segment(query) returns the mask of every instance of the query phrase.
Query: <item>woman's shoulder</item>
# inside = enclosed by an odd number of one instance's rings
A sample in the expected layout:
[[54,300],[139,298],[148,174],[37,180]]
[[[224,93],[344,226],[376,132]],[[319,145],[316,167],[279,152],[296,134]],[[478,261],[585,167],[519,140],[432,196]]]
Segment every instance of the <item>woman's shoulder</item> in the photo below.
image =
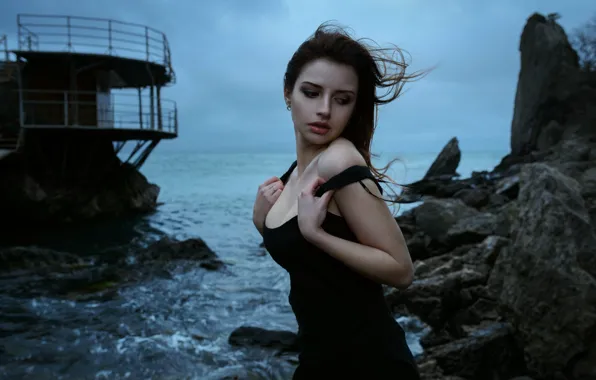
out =
[[357,149],[352,142],[344,138],[338,138],[330,144],[320,157],[317,163],[317,167],[318,175],[323,178],[328,179],[336,175],[353,166],[367,166],[366,162],[364,158]]

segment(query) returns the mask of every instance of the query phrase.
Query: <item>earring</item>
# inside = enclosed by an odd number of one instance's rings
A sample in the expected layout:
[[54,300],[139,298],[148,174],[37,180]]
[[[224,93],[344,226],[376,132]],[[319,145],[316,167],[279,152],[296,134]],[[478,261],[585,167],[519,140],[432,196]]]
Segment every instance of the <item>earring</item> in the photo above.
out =
[[291,108],[290,104],[287,104],[287,109],[288,111],[292,109]]
[[286,106],[287,110],[290,110],[291,108],[291,104],[289,99],[286,99]]

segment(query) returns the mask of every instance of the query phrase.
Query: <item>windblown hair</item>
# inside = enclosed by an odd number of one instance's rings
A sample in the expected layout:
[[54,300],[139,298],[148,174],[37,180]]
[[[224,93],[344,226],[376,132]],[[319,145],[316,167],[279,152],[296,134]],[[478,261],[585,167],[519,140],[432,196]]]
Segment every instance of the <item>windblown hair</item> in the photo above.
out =
[[[301,44],[288,63],[284,79],[284,89],[290,92],[294,89],[297,79],[305,65],[314,60],[324,58],[340,64],[345,64],[354,68],[358,78],[358,92],[355,107],[342,136],[352,142],[364,158],[368,167],[379,182],[390,182],[397,185],[386,173],[390,165],[398,159],[393,160],[384,167],[379,169],[374,167],[371,160],[373,156],[371,149],[372,140],[377,123],[378,111],[378,106],[389,103],[394,100],[400,95],[405,84],[423,76],[426,72],[416,72],[412,74],[406,74],[407,64],[403,50],[395,46],[384,48],[380,47],[371,40],[367,39],[354,39],[344,28],[325,23],[318,27],[314,34]],[[399,203],[400,198],[396,196],[391,200],[387,201]],[[386,90],[381,95],[377,95],[377,88]],[[369,45],[364,41],[370,41]]]

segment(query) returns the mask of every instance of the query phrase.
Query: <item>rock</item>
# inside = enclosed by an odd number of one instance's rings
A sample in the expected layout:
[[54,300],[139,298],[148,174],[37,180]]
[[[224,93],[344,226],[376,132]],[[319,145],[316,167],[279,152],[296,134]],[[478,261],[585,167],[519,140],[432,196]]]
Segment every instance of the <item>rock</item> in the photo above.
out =
[[462,219],[478,215],[478,211],[466,205],[460,199],[429,199],[413,210],[416,226],[422,231],[433,239],[440,241],[444,241],[450,228],[454,226]]
[[494,322],[477,328],[470,333],[468,337],[430,348],[425,355],[433,359],[441,370],[444,375],[455,375],[465,379],[505,379],[525,373],[523,353],[516,344],[511,326],[505,323]]
[[[391,307],[395,307],[401,304],[405,305],[410,313],[414,314],[435,331],[439,331],[452,321],[458,311],[471,305],[475,301],[462,296],[461,290],[465,288],[485,284],[487,275],[471,266],[464,266],[460,269],[454,271],[450,269],[447,274],[418,279],[406,290],[395,290],[386,296],[386,300]],[[452,334],[460,336],[459,327],[452,324],[446,328],[453,328]]]
[[584,172],[581,177],[580,183],[582,187],[581,191],[582,197],[596,197],[596,167],[593,167]]
[[118,160],[113,151],[104,154],[112,154],[115,161],[102,168],[103,172],[94,173],[90,169],[86,179],[72,179],[64,180],[56,173],[43,171],[38,167],[43,166],[43,161],[35,162],[37,169],[26,167],[27,158],[23,153],[15,152],[0,160],[0,175],[3,179],[0,185],[0,214],[11,215],[12,228],[19,229],[33,225],[52,225],[85,221],[103,218],[113,218],[151,212],[156,209],[160,189],[157,185],[149,183],[146,177],[131,165]]
[[516,230],[515,224],[518,218],[519,210],[518,203],[515,201],[506,204],[495,211],[497,216],[497,222],[495,234],[499,236],[508,237],[512,235],[510,234]]
[[243,326],[234,330],[228,338],[228,343],[235,346],[255,346],[275,349],[290,352],[299,352],[299,347],[297,335],[293,332],[280,330],[268,330],[256,327]]
[[459,220],[447,231],[445,239],[448,246],[453,247],[465,244],[471,244],[481,242],[487,237],[496,233],[498,225],[498,217],[490,213],[480,213]]
[[522,33],[520,45],[521,59],[521,65],[515,98],[514,112],[511,130],[511,155],[516,156],[523,156],[536,149],[538,138],[542,134],[542,129],[552,121],[563,122],[563,117],[556,101],[564,96],[575,79],[574,77],[579,70],[578,57],[569,42],[565,31],[556,23],[539,14],[533,14],[527,21]]
[[477,188],[475,189],[464,189],[460,190],[454,194],[454,198],[460,199],[467,205],[474,208],[480,208],[488,204],[490,199],[491,194],[488,189]]
[[510,199],[516,199],[519,191],[519,175],[515,175],[510,177],[507,177],[498,182],[496,186],[495,194],[499,195],[503,195]]
[[461,158],[461,152],[458,145],[458,139],[454,136],[444,147],[439,154],[423,178],[425,179],[442,176],[453,177],[457,175],[457,171]]
[[570,139],[563,140],[552,149],[551,150],[545,161],[566,162],[577,162],[588,161],[592,149],[594,144],[589,137],[578,136],[574,135],[569,138]]
[[548,162],[547,164],[562,173],[569,177],[574,179],[577,181],[581,181],[584,172],[593,166],[592,163],[583,161],[578,162],[576,161],[566,162],[556,161],[554,162]]
[[411,258],[414,262],[418,260],[422,260],[437,255],[431,247],[432,239],[428,236],[421,232],[420,232],[413,235],[413,236],[406,240],[406,242]]
[[30,246],[28,247],[11,247],[0,249],[0,273],[5,272],[11,272],[17,270],[27,270],[47,268],[53,266],[70,266],[75,267],[84,265],[84,261],[77,256],[72,254],[39,247]]
[[147,249],[138,253],[136,257],[137,261],[146,263],[155,261],[164,262],[168,262],[174,260],[189,260],[195,262],[199,262],[201,267],[211,270],[216,270],[222,268],[224,264],[202,239],[197,238],[179,241],[168,238],[164,238],[148,246]]
[[563,133],[564,129],[557,121],[551,120],[541,131],[537,139],[536,146],[537,150],[545,151],[556,144],[561,140]]
[[596,371],[596,361],[589,362],[586,355],[596,338],[593,333],[596,329],[596,240],[580,193],[581,187],[576,181],[545,164],[536,163],[524,166],[520,175],[519,212],[511,247],[502,251],[497,259],[489,280],[489,290],[499,302],[502,315],[514,325],[518,337],[523,345],[528,368],[540,378],[553,376],[564,371],[579,371],[587,375]]

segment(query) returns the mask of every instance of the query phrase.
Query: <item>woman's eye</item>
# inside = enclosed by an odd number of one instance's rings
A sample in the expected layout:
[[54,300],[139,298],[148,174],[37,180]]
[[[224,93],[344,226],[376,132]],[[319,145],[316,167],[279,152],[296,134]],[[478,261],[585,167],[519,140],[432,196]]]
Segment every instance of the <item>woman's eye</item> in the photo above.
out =
[[305,95],[305,96],[309,97],[313,98],[311,97],[315,97],[317,96],[317,92],[313,91],[306,90],[302,90],[302,91]]
[[342,105],[348,104],[350,100],[349,98],[337,98],[338,103]]

